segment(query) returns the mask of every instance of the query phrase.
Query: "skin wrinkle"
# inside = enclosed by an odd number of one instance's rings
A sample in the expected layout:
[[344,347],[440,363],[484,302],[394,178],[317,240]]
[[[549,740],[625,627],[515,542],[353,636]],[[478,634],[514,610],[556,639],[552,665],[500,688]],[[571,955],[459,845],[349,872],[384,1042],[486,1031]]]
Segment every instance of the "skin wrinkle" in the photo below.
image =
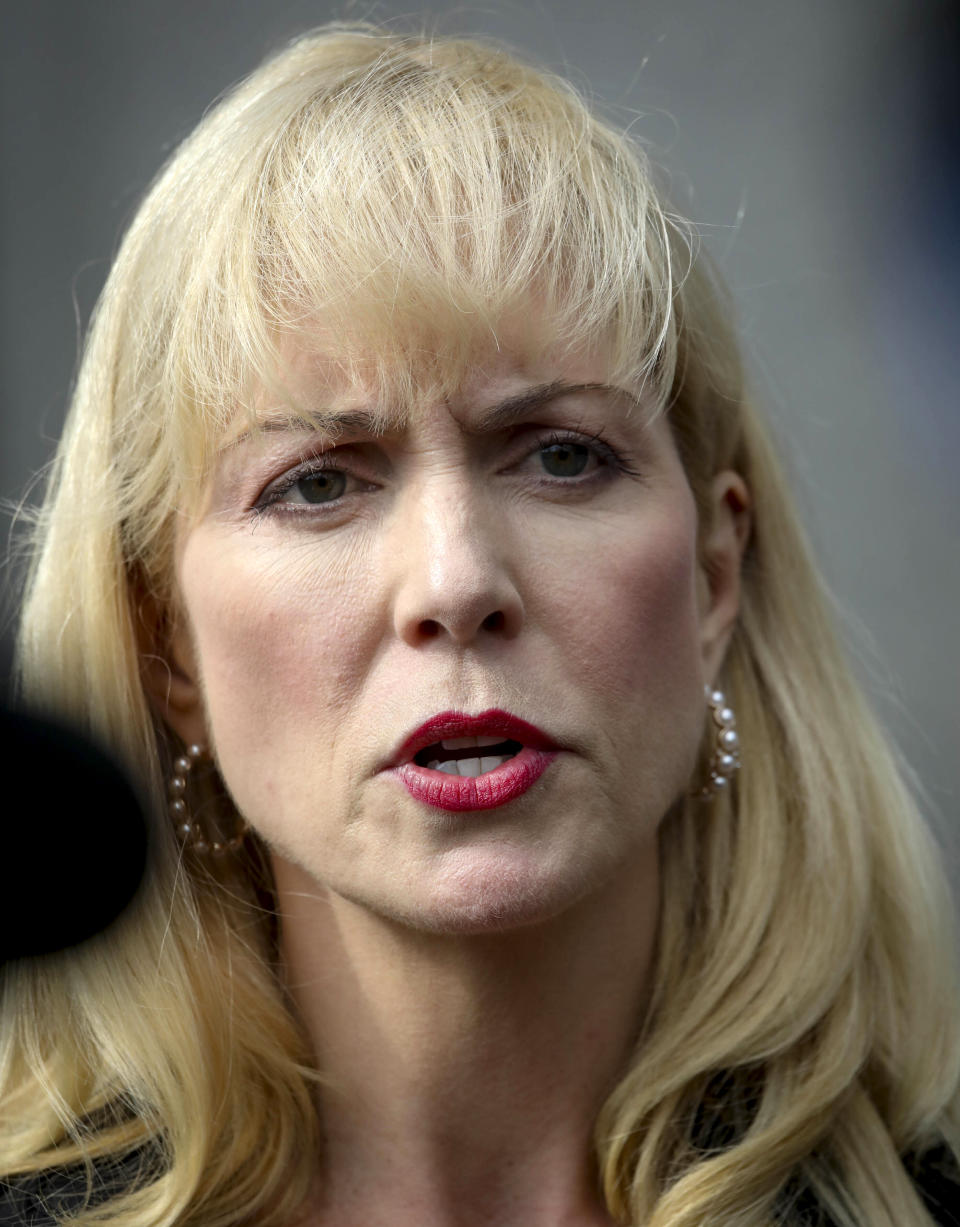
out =
[[[363,410],[306,410],[301,414],[279,413],[275,410],[262,412],[257,429],[264,434],[302,430],[314,430],[335,442],[352,433],[370,434],[381,437],[398,433],[406,423],[403,414],[379,414]],[[464,423],[463,428],[469,433],[482,434],[504,429],[534,410],[561,396],[587,392],[611,392],[625,396],[635,403],[635,398],[626,390],[607,383],[576,384],[557,378],[549,382],[536,385],[477,412],[473,423]],[[254,435],[249,428],[234,436],[230,431],[218,450],[222,454],[249,441]]]

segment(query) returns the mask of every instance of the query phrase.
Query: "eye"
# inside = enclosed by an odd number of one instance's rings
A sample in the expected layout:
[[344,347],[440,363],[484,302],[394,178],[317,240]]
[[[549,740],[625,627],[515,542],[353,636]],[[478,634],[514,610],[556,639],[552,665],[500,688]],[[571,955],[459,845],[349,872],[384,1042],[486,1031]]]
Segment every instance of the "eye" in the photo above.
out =
[[533,466],[547,485],[583,486],[615,477],[619,473],[641,477],[630,458],[596,434],[552,432],[538,440],[536,446],[521,463],[521,467]]
[[330,502],[342,496],[347,487],[347,475],[339,470],[330,469],[306,474],[298,478],[287,492],[295,491],[300,497],[298,501],[313,504]]
[[539,454],[543,468],[551,477],[576,477],[585,470],[590,458],[590,450],[586,444],[571,441],[565,441],[541,445]]
[[277,509],[292,513],[310,507],[328,507],[332,510],[353,493],[373,489],[371,485],[347,470],[313,460],[285,473],[268,485],[256,501],[253,510],[257,513],[266,513]]

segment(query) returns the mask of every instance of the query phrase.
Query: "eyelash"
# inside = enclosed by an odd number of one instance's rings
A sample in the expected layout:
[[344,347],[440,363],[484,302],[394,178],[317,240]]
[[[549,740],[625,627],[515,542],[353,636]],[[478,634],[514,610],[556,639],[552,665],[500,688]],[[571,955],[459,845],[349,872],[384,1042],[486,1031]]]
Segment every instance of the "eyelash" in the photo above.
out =
[[[612,470],[640,480],[643,475],[635,466],[635,459],[615,448],[599,433],[582,430],[578,431],[555,430],[539,438],[531,449],[517,464],[522,463],[538,453],[550,447],[573,443],[592,447],[600,463],[598,469],[581,480],[545,476],[539,484],[553,488],[587,486],[597,480],[603,470]],[[327,472],[341,472],[351,476],[349,468],[324,462],[321,456],[300,465],[272,483],[264,490],[251,510],[258,520],[264,514],[275,513],[277,508],[286,507],[279,515],[311,515],[324,514],[323,508],[338,509],[347,495],[341,495],[327,503],[305,504],[283,504],[282,498],[303,479]]]

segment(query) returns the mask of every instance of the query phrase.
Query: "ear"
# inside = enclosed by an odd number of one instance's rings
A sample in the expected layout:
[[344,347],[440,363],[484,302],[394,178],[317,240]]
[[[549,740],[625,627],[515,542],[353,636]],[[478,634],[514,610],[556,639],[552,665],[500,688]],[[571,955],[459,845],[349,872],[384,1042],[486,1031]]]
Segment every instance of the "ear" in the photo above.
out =
[[701,540],[698,585],[701,649],[705,680],[712,685],[719,673],[740,607],[741,569],[744,552],[750,536],[752,522],[750,494],[741,476],[732,470],[724,470],[715,476],[710,487],[708,518]]
[[185,745],[209,743],[196,653],[185,617],[173,617],[153,595],[135,586],[135,617],[142,684],[152,708]]

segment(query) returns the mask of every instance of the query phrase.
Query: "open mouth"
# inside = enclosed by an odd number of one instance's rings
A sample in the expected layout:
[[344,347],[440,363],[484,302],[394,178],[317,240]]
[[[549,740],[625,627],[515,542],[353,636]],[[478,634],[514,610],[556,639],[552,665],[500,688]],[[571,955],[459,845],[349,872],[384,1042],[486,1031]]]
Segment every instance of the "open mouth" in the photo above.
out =
[[506,805],[531,789],[563,748],[536,726],[501,709],[491,708],[476,715],[454,711],[438,712],[405,737],[385,767],[414,799],[428,807],[453,812],[484,811]]
[[500,766],[518,754],[524,747],[519,741],[489,735],[444,739],[424,747],[414,755],[413,762],[422,767],[452,775],[475,778]]

